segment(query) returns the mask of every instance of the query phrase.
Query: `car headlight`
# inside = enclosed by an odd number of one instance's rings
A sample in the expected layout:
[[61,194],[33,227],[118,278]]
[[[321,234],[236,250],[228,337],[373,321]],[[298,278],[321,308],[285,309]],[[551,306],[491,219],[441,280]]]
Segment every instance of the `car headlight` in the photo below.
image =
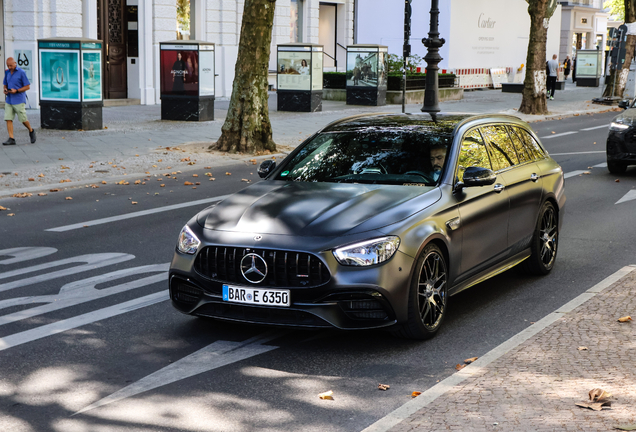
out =
[[336,259],[340,264],[350,266],[369,266],[381,263],[387,261],[394,255],[398,248],[400,243],[399,237],[395,236],[378,238],[337,248],[333,252]]
[[184,226],[179,235],[177,249],[178,247],[179,252],[187,254],[195,254],[201,242],[188,226]]
[[610,127],[609,129],[615,131],[622,131],[627,129],[631,126],[623,123],[611,122]]

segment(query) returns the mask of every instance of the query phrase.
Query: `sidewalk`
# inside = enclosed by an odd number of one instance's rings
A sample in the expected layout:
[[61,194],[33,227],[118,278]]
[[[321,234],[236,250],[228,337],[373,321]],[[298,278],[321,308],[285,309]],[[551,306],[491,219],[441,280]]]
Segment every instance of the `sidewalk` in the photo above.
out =
[[[610,431],[621,425],[636,425],[636,322],[619,323],[617,318],[636,315],[636,266],[628,266],[537,323],[533,323],[527,330],[535,334],[520,344],[524,331],[411,401],[395,412],[365,430],[365,432],[389,430],[393,432],[422,431],[512,431],[518,432],[555,431]],[[611,408],[599,411],[578,407],[574,403],[588,401],[588,392],[595,388],[600,388],[614,395]],[[543,328],[537,332],[533,327]]]
[[[192,153],[201,165],[218,166],[253,158],[253,156],[220,154],[206,152],[207,147],[218,139],[229,105],[229,101],[216,101],[215,121],[199,122],[160,121],[160,105],[112,107],[103,108],[103,131],[61,131],[40,129],[40,110],[28,110],[29,120],[39,135],[36,144],[28,144],[28,133],[22,125],[14,123],[17,146],[0,146],[0,196],[16,190],[35,191],[39,186],[56,184],[63,180],[71,180],[67,186],[129,175],[155,174],[176,166],[188,167],[180,160]],[[335,120],[351,115],[368,112],[401,112],[401,105],[390,105],[379,107],[350,106],[343,102],[323,101],[323,111],[316,113],[276,112],[276,94],[271,92],[269,104],[274,139],[282,153],[287,153],[317,130]],[[557,92],[555,101],[548,101],[549,116],[518,115],[525,121],[536,121],[608,110],[612,107],[591,104],[591,99],[600,96],[601,88],[577,87],[569,81],[564,91]],[[499,90],[466,91],[463,100],[439,103],[443,112],[492,113],[497,112],[516,115],[521,102],[521,94],[503,93]],[[421,105],[407,105],[406,112],[420,112]],[[166,151],[166,147],[180,149]],[[4,138],[6,131],[0,133]]]

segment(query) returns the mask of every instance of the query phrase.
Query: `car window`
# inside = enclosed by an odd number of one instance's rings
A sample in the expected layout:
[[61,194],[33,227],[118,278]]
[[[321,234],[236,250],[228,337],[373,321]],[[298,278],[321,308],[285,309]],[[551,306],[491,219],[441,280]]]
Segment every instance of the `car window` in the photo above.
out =
[[534,159],[536,160],[545,158],[545,153],[541,147],[532,136],[529,132],[522,128],[518,127],[514,127],[518,133],[523,139],[526,145],[527,150],[532,153]]
[[507,131],[505,125],[494,125],[480,128],[482,134],[486,142],[488,150],[490,153],[494,171],[502,170],[519,163],[517,157],[513,144]]
[[275,179],[289,181],[387,184],[413,186],[435,185],[440,177],[445,165],[446,152],[452,140],[452,136],[433,132],[425,132],[394,129],[375,130],[371,128],[366,131],[344,132],[328,132],[319,134],[301,148],[280,170]]
[[480,133],[476,128],[466,134],[462,139],[461,149],[459,157],[457,173],[456,174],[458,181],[463,181],[463,176],[465,169],[471,166],[492,169],[492,167],[489,156]]
[[534,157],[533,153],[525,144],[524,140],[519,136],[519,132],[518,128],[513,127],[509,127],[509,131],[512,141],[517,152],[518,158],[521,164],[533,161]]

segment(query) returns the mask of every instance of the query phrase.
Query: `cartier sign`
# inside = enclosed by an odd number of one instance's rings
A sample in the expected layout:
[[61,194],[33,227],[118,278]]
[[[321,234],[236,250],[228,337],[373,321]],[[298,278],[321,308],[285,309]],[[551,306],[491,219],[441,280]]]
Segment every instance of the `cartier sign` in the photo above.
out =
[[495,26],[496,21],[492,20],[489,16],[486,20],[483,16],[485,15],[482,12],[479,16],[478,21],[478,27],[481,28],[494,28]]

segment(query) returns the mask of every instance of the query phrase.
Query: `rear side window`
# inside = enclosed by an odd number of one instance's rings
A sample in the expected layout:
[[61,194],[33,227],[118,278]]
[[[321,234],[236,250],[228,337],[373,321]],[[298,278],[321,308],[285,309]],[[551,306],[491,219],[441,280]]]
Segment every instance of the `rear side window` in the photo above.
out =
[[545,154],[540,146],[532,136],[529,132],[522,128],[518,127],[514,127],[518,134],[525,142],[527,151],[530,152],[535,160],[541,159],[545,158]]
[[509,127],[510,135],[517,153],[520,164],[531,162],[535,159],[534,155],[530,148],[527,147],[524,140],[520,137],[519,133],[519,129],[515,127]]
[[479,167],[492,169],[492,167],[487,150],[481,135],[476,128],[465,135],[462,140],[457,172],[457,177],[458,181],[463,181],[463,175],[466,168],[471,167]]
[[494,171],[502,170],[518,164],[518,158],[512,142],[505,126],[503,125],[484,126],[480,129],[489,150]]

